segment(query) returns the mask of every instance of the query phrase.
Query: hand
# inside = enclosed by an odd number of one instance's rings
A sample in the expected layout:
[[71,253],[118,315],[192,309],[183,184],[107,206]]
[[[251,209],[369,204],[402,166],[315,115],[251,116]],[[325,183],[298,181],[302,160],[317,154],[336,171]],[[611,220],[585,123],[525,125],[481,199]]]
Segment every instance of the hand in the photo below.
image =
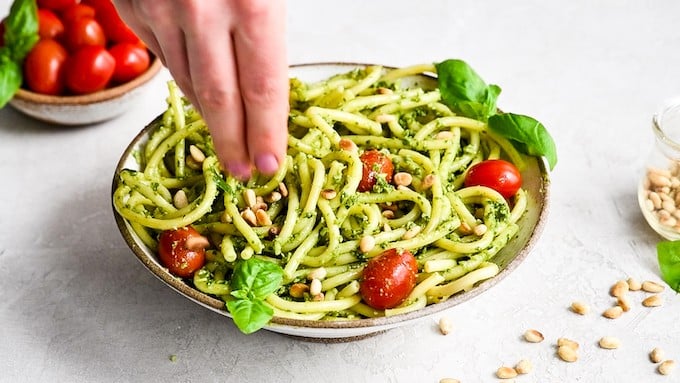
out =
[[236,177],[243,179],[249,178],[253,165],[262,173],[273,174],[285,158],[287,143],[288,85],[288,70],[286,58],[286,0],[113,0],[121,17],[163,62],[184,94],[200,112],[210,130],[217,154],[223,167]]

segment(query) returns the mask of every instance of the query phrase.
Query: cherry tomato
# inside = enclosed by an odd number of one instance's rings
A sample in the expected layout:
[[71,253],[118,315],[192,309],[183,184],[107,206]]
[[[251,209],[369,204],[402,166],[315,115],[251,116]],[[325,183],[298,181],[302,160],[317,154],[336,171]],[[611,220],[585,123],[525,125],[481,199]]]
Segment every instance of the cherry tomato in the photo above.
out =
[[90,45],[97,46],[106,46],[106,37],[102,28],[96,20],[92,18],[78,18],[66,26],[64,37],[65,44],[69,51],[72,53],[84,46]]
[[47,9],[38,9],[39,31],[39,35],[41,39],[57,39],[63,34],[64,30],[64,25],[57,15],[53,12]]
[[37,4],[38,8],[48,9],[54,11],[59,11],[68,7],[78,2],[78,0],[37,0]]
[[377,150],[367,150],[360,156],[363,166],[362,178],[357,189],[362,192],[371,191],[376,183],[378,175],[383,175],[388,183],[391,182],[394,170],[394,167],[390,158],[385,154]]
[[513,196],[518,191],[522,184],[522,180],[520,172],[512,163],[502,160],[486,160],[474,165],[469,169],[464,182],[465,186],[485,186],[494,189],[507,199]]
[[144,72],[149,66],[150,60],[148,51],[136,44],[130,43],[118,43],[110,48],[109,51],[114,58],[116,62],[114,73],[112,77],[113,81],[121,83],[129,81],[135,78]]
[[86,17],[93,18],[95,17],[95,9],[90,6],[83,4],[78,3],[70,6],[64,9],[61,13],[61,18],[63,22],[67,25],[72,24],[76,20],[80,18]]
[[25,81],[29,89],[35,92],[52,95],[57,95],[62,93],[64,89],[64,66],[68,56],[66,49],[54,40],[51,39],[39,40],[25,58],[24,63],[24,75]]
[[95,9],[95,17],[103,27],[107,37],[114,42],[127,42],[136,43],[140,39],[125,23],[120,17],[114,5],[111,0],[83,0],[82,3],[90,6]]
[[[205,248],[200,246],[202,236],[192,226],[187,226],[179,229],[163,231],[159,236],[158,251],[160,262],[174,275],[185,278],[191,277],[195,271],[199,270],[205,263]],[[192,246],[192,241],[199,242],[199,246],[195,245],[191,248],[188,246]]]
[[115,59],[111,55],[104,47],[91,45],[81,48],[69,57],[65,73],[65,83],[68,89],[74,93],[79,94],[91,93],[105,88],[112,76],[115,68]]
[[364,301],[370,306],[377,309],[384,309],[396,307],[404,301],[416,285],[417,264],[413,255],[407,250],[399,250],[392,248],[385,251],[378,256],[370,260],[364,270],[360,286],[360,293]]

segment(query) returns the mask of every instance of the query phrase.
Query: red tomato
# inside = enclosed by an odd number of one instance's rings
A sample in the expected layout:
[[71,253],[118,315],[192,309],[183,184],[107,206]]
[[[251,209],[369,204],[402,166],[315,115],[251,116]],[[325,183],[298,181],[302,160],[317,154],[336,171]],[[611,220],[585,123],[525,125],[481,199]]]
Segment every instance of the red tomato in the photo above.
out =
[[494,189],[507,199],[513,196],[518,191],[522,184],[522,180],[520,172],[512,163],[502,160],[486,160],[474,165],[469,169],[464,182],[465,186],[485,186]]
[[193,227],[189,226],[173,230],[167,230],[162,232],[159,237],[158,251],[160,262],[174,275],[185,278],[191,277],[195,271],[199,270],[205,263],[205,244],[206,239],[199,234]]
[[135,34],[125,23],[120,17],[114,5],[111,0],[84,0],[81,2],[94,8],[96,13],[95,16],[102,26],[103,27],[107,37],[114,42],[128,42],[135,43],[140,40]]
[[118,43],[110,48],[109,51],[114,58],[116,62],[114,73],[112,77],[113,81],[121,83],[129,81],[135,78],[144,72],[149,67],[150,59],[148,51],[137,44],[129,43]]
[[76,20],[80,18],[86,17],[93,18],[95,17],[95,9],[90,6],[83,4],[75,4],[65,9],[61,12],[61,18],[66,25],[72,24]]
[[104,47],[91,45],[81,48],[68,58],[65,74],[65,83],[68,89],[74,93],[79,94],[91,93],[105,88],[112,76],[115,68],[115,60],[111,55]]
[[53,12],[47,9],[38,9],[39,31],[39,35],[41,39],[57,39],[63,34],[64,30],[64,25],[57,15]]
[[57,95],[63,92],[64,86],[64,65],[67,60],[68,56],[66,49],[53,39],[39,40],[25,58],[23,66],[25,81],[29,89],[35,92],[52,95]]
[[67,48],[72,53],[84,46],[90,45],[97,46],[106,46],[106,37],[102,28],[96,20],[92,18],[79,18],[66,26],[64,41]]
[[370,260],[364,270],[360,286],[360,293],[364,301],[370,306],[377,309],[384,309],[396,307],[406,299],[416,285],[417,264],[413,255],[407,250],[399,250],[392,248],[385,251],[378,256]]
[[59,11],[68,7],[78,2],[78,0],[37,0],[37,4],[38,8],[48,9],[54,11]]
[[378,175],[382,174],[387,182],[390,183],[392,179],[394,168],[391,159],[385,154],[377,150],[367,150],[360,156],[363,166],[362,178],[357,189],[362,192],[371,191],[376,183]]

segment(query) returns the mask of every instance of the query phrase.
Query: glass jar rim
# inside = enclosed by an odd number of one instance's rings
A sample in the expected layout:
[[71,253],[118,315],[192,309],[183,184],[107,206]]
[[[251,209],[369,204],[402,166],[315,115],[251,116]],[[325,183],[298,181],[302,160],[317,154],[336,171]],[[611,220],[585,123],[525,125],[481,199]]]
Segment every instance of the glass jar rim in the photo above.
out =
[[680,143],[674,140],[667,135],[662,126],[664,116],[666,116],[669,111],[673,109],[678,109],[678,113],[680,116],[680,97],[669,100],[669,101],[664,104],[660,110],[653,115],[652,122],[652,127],[655,134],[658,139],[662,142],[675,150],[680,151]]

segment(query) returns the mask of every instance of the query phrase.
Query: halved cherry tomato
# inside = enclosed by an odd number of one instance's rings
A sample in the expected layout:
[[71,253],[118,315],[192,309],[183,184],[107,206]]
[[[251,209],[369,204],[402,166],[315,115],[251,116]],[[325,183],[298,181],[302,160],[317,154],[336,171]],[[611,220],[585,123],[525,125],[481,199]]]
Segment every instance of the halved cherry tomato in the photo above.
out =
[[522,185],[522,179],[519,170],[511,163],[500,159],[483,161],[473,166],[469,169],[464,182],[465,186],[485,186],[494,189],[507,199],[512,198]]
[[360,157],[363,165],[362,177],[357,190],[361,192],[371,191],[376,183],[378,175],[383,175],[388,183],[391,182],[394,170],[393,164],[390,158],[386,154],[374,149],[363,152]]
[[84,0],[81,2],[94,8],[96,13],[95,17],[103,27],[107,37],[114,42],[128,42],[135,43],[139,41],[139,37],[130,29],[120,17],[114,5],[111,0]]
[[64,9],[61,13],[61,18],[64,24],[68,25],[72,23],[76,20],[80,18],[86,17],[95,18],[95,10],[93,7],[83,4],[78,3],[70,6]]
[[68,7],[78,2],[78,0],[37,0],[37,4],[38,8],[42,8],[51,10],[55,11],[59,11]]
[[68,89],[77,94],[82,94],[91,93],[105,88],[112,76],[115,68],[115,60],[107,50],[101,46],[90,45],[81,48],[69,57],[65,73],[65,82]]
[[384,309],[396,307],[404,301],[416,285],[417,264],[413,255],[407,250],[400,250],[392,248],[385,251],[378,256],[370,260],[364,270],[360,286],[360,293],[364,301],[370,306],[377,309]]
[[62,93],[64,88],[64,65],[67,60],[68,56],[66,49],[54,40],[50,39],[38,41],[32,49],[27,55],[24,61],[24,78],[29,89],[35,92],[52,95],[56,95]]
[[149,66],[150,60],[148,51],[137,44],[129,43],[118,43],[109,49],[110,54],[114,57],[116,63],[114,73],[112,79],[113,81],[121,83],[129,81],[135,78],[144,72]]
[[57,15],[53,12],[47,9],[38,9],[39,35],[41,39],[58,39],[64,32],[64,25]]
[[93,18],[79,18],[66,26],[64,37],[65,46],[72,53],[76,51],[81,47],[90,45],[95,46],[100,46],[104,47],[106,44],[106,37],[100,24]]
[[[191,277],[195,271],[199,270],[205,263],[205,248],[200,246],[205,242],[204,239],[191,225],[174,230],[167,230],[162,232],[159,237],[158,249],[159,259],[162,264],[174,275],[185,278]],[[198,243],[192,245],[192,241]]]

